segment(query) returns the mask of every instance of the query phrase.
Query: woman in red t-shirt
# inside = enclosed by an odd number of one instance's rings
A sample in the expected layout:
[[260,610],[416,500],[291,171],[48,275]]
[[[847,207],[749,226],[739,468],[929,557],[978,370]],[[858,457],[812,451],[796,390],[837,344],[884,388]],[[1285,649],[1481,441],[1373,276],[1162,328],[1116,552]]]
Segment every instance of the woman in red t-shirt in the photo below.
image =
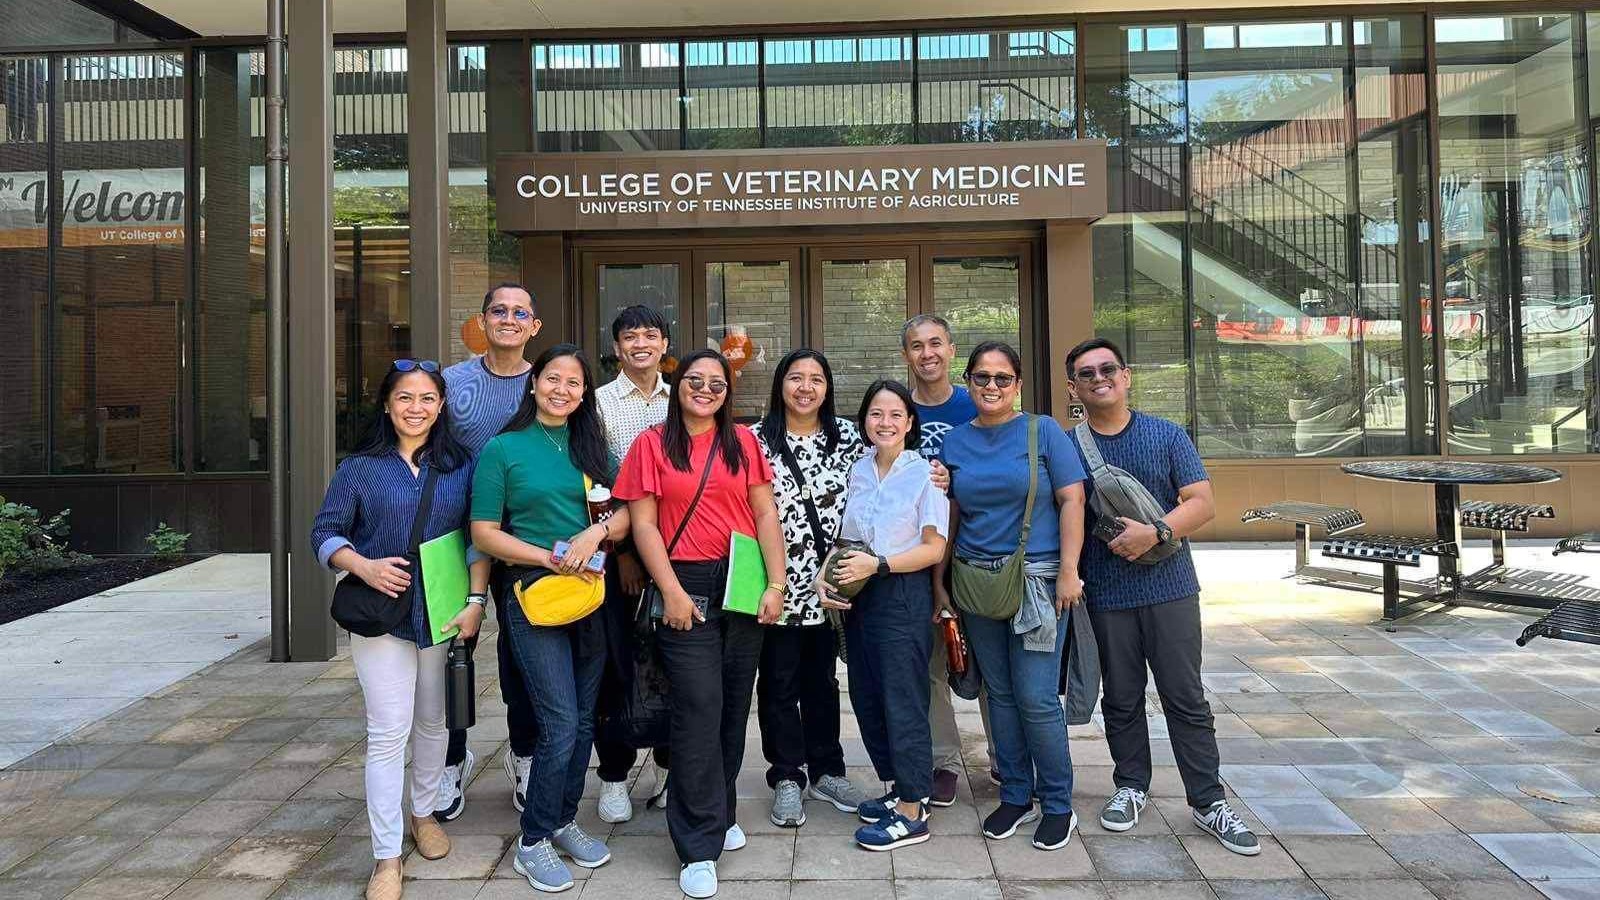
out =
[[[703,349],[683,358],[673,383],[665,422],[640,434],[624,461],[613,493],[630,504],[632,537],[648,572],[664,599],[657,645],[671,686],[671,778],[667,804],[668,827],[681,863],[680,886],[689,897],[707,898],[716,892],[716,862],[722,851],[742,848],[746,839],[735,821],[735,781],[742,762],[751,698],[762,646],[762,626],[778,620],[786,591],[784,542],[771,484],[773,473],[752,432],[734,424],[731,399],[734,372],[718,352]],[[729,545],[733,531],[757,537],[769,581],[756,618],[721,609]]]

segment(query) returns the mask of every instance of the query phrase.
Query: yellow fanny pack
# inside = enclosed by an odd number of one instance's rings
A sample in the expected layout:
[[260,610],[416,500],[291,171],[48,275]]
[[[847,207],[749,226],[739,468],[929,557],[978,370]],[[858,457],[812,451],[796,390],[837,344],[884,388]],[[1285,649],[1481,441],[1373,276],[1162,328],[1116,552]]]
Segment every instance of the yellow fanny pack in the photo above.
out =
[[566,625],[578,621],[591,614],[602,605],[605,595],[604,579],[598,577],[591,579],[573,575],[547,574],[526,585],[520,579],[515,583],[514,590],[522,611],[531,625],[551,627]]

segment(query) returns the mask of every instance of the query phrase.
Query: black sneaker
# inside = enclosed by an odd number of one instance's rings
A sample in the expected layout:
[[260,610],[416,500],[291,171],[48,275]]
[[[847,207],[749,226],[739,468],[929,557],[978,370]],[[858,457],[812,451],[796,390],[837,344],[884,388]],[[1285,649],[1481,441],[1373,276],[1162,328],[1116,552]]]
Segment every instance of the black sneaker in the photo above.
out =
[[1034,832],[1032,842],[1033,846],[1041,850],[1052,851],[1066,847],[1078,825],[1076,813],[1063,814],[1045,814]]
[[948,807],[954,805],[959,785],[959,777],[957,773],[948,769],[936,769],[933,773],[931,794],[928,802],[935,807]]
[[1036,820],[1040,815],[1032,805],[1020,806],[1002,802],[983,822],[983,833],[988,838],[998,840],[1012,836],[1020,825]]

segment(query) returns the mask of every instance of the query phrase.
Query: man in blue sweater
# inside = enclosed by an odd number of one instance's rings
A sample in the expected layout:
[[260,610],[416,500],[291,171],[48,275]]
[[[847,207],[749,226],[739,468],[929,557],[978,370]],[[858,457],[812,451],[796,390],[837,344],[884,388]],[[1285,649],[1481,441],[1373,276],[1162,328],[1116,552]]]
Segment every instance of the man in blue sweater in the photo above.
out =
[[[444,369],[451,424],[459,440],[475,457],[515,414],[528,387],[529,362],[524,349],[542,328],[530,292],[520,284],[505,281],[486,292],[479,321],[489,342],[486,352]],[[506,704],[510,746],[504,759],[515,809],[522,810],[528,773],[536,739],[531,703],[507,641],[497,641],[501,694]],[[477,760],[467,746],[467,731],[457,730],[450,732],[446,766],[434,814],[439,821],[452,821],[464,811],[465,789]],[[504,635],[504,599],[496,598],[497,615]],[[477,645],[474,637],[468,647]]]
[[[1178,552],[1151,566],[1133,562],[1159,543],[1185,539],[1214,518],[1213,492],[1206,471],[1189,435],[1176,424],[1129,409],[1131,377],[1120,348],[1098,337],[1079,344],[1065,358],[1071,393],[1085,408],[1093,441],[1107,465],[1123,469],[1140,482],[1167,513],[1151,525],[1120,517],[1121,533],[1108,541],[1094,535],[1093,471],[1080,569],[1098,646],[1103,684],[1102,712],[1114,770],[1115,793],[1102,809],[1100,824],[1116,833],[1133,829],[1148,799],[1152,769],[1145,705],[1146,668],[1153,674],[1193,821],[1233,852],[1251,856],[1261,852],[1257,839],[1224,798],[1213,718],[1202,686],[1199,587],[1187,540]],[[1075,428],[1071,437],[1082,455],[1082,444]]]

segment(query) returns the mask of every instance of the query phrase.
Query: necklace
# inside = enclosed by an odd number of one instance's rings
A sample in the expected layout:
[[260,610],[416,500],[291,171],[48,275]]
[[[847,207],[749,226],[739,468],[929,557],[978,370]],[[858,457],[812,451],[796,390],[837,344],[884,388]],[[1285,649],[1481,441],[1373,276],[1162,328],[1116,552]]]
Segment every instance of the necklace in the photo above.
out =
[[538,423],[540,428],[541,432],[549,442],[553,448],[561,453],[564,449],[562,445],[551,433],[550,429],[542,423]]

